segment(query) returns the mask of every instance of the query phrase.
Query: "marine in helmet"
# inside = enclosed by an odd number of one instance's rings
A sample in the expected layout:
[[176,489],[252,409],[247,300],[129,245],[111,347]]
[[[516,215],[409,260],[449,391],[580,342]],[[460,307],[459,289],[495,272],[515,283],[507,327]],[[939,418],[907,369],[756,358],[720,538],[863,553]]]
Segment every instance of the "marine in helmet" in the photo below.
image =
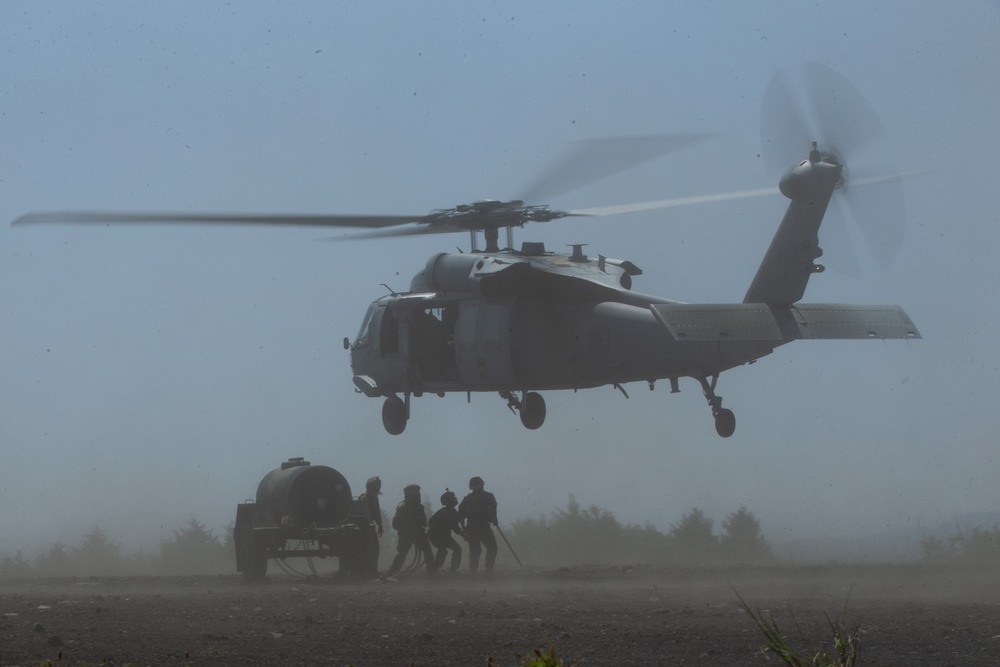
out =
[[470,551],[469,564],[471,572],[475,574],[478,568],[479,559],[484,546],[486,550],[484,567],[487,573],[492,571],[497,553],[497,543],[490,525],[497,525],[497,502],[493,493],[484,491],[484,480],[476,475],[469,482],[470,493],[463,498],[458,509],[459,519],[463,524]]
[[400,572],[411,547],[416,547],[417,551],[423,556],[428,573],[434,573],[434,557],[426,534],[427,522],[426,513],[421,500],[420,487],[416,483],[404,487],[404,499],[397,507],[392,522],[392,526],[397,532],[397,553],[387,573],[390,577]]
[[462,553],[462,549],[452,535],[453,532],[466,539],[466,536],[459,521],[457,509],[458,499],[454,492],[447,489],[440,499],[442,507],[429,518],[427,536],[432,546],[437,549],[434,562],[435,568],[439,569],[443,567],[447,557],[447,552],[451,549],[451,559],[449,571],[453,573],[457,571],[460,565]]
[[366,482],[366,491],[359,496],[359,500],[362,501],[367,510],[369,517],[374,523],[377,529],[377,536],[381,537],[384,531],[383,529],[382,516],[378,496],[380,496],[382,483],[378,476],[372,476]]
[[358,500],[363,509],[370,523],[367,525],[375,527],[364,530],[361,538],[363,542],[364,562],[363,569],[366,574],[377,574],[380,551],[380,544],[379,539],[384,533],[379,497],[382,483],[378,476],[372,476],[366,482],[365,492],[358,496]]

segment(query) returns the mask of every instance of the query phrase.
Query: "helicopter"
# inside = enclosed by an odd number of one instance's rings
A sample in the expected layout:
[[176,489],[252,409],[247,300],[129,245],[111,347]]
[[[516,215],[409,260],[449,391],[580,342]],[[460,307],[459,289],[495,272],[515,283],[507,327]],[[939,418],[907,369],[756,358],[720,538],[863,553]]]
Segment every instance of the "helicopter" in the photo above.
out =
[[[254,215],[75,212],[35,213],[20,217],[14,224],[43,222],[264,224],[368,228],[376,230],[354,238],[468,232],[471,250],[431,255],[405,292],[389,291],[369,305],[356,337],[345,337],[356,393],[382,400],[382,424],[389,435],[403,434],[411,416],[412,400],[430,394],[496,392],[527,429],[539,429],[546,420],[546,404],[541,392],[612,386],[626,396],[625,383],[668,381],[671,393],[678,393],[681,377],[699,382],[719,436],[729,438],[736,430],[736,417],[715,391],[721,373],[769,355],[778,347],[799,339],[920,339],[920,332],[899,305],[800,304],[810,277],[823,272],[818,232],[836,191],[846,190],[847,170],[842,147],[826,136],[822,122],[813,127],[780,121],[781,131],[794,126],[799,155],[780,179],[778,190],[791,201],[741,303],[694,304],[632,291],[633,279],[643,272],[630,261],[586,254],[584,242],[571,244],[570,254],[551,252],[540,242],[525,242],[514,250],[513,228],[570,217],[654,209],[693,202],[668,200],[620,207],[562,211],[520,200],[481,200],[420,216]],[[831,82],[863,110],[849,113],[852,118],[872,116],[844,78],[823,65],[806,64],[809,76]],[[655,145],[633,163],[694,142],[697,136]],[[778,107],[792,108],[776,78],[768,90]],[[760,196],[773,189],[722,194],[714,199]],[[822,101],[819,115],[837,113]],[[632,148],[658,142],[633,139]],[[500,230],[506,231],[506,247],[500,247]],[[869,179],[870,185],[897,177]],[[480,233],[485,247],[477,248]]]

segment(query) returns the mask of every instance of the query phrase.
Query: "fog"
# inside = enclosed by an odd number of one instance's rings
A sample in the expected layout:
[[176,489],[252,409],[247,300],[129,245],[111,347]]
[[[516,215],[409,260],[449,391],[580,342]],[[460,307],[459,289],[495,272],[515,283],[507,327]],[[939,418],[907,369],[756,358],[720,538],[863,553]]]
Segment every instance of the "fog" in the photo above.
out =
[[[367,305],[390,289],[403,290],[432,253],[469,247],[466,235],[330,242],[341,233],[321,230],[181,227],[0,226],[0,440],[1,553],[33,554],[57,541],[73,544],[97,525],[125,549],[152,548],[193,515],[220,534],[264,474],[291,456],[340,469],[359,494],[368,475],[382,476],[387,509],[416,481],[435,502],[446,486],[459,492],[478,474],[499,500],[501,523],[565,508],[568,497],[612,511],[620,521],[667,529],[695,506],[717,522],[745,504],[781,557],[816,553],[803,546],[917,532],[967,515],[1000,511],[996,446],[1000,313],[993,251],[1000,243],[997,207],[1000,7],[997,2],[632,3],[582,7],[579,3],[371,3],[350,7],[321,3],[81,3],[0,2],[0,222],[37,210],[90,209],[382,214],[417,214],[482,199],[518,198],[573,140],[668,133],[714,133],[713,138],[546,203],[571,209],[775,186],[779,177],[761,159],[760,106],[773,73],[807,59],[835,68],[862,91],[887,127],[869,155],[902,171],[931,172],[904,182],[906,237],[892,267],[856,278],[837,271],[829,252],[804,301],[903,305],[924,336],[918,341],[799,341],[720,377],[718,390],[738,419],[734,437],[720,439],[698,384],[627,385],[628,399],[611,387],[546,394],[548,418],[539,431],[526,431],[495,394],[416,398],[406,433],[394,438],[381,428],[381,402],[356,394],[342,338],[355,336]],[[690,302],[741,301],[788,202],[777,196],[593,219],[567,219],[518,230],[515,239],[543,241],[550,250],[586,241],[587,252],[630,260],[642,269],[635,290]],[[892,213],[871,210],[871,224]]]

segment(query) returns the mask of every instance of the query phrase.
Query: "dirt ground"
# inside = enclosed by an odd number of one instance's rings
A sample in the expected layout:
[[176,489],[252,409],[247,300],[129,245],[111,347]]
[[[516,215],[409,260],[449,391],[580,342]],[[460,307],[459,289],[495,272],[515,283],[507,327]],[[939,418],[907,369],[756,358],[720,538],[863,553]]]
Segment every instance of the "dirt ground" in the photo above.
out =
[[520,665],[517,656],[553,643],[567,664],[608,665],[775,665],[779,660],[759,654],[764,638],[738,604],[737,591],[752,607],[773,615],[796,645],[801,645],[791,614],[813,645],[830,638],[824,614],[837,618],[846,610],[848,626],[860,624],[865,651],[863,665],[964,666],[1000,664],[1000,578],[994,572],[967,572],[922,566],[828,566],[818,567],[695,570],[608,568],[498,571],[490,579],[443,575],[429,580],[423,573],[395,581],[347,583],[327,578],[299,579],[272,574],[266,584],[246,585],[240,577],[0,580],[0,665],[82,664],[141,665],[484,665],[490,655],[500,665]]

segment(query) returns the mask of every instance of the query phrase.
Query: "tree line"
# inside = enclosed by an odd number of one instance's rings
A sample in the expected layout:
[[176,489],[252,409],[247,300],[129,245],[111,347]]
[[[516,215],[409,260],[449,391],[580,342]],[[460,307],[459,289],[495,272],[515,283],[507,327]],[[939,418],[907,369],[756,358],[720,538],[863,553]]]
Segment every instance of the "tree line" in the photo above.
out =
[[222,537],[217,536],[193,516],[181,529],[173,530],[171,538],[161,541],[156,552],[137,551],[128,555],[98,526],[86,534],[78,547],[70,547],[58,541],[31,561],[20,552],[0,556],[0,577],[33,577],[112,576],[154,575],[230,574],[235,572],[235,556],[231,526]]
[[969,529],[957,529],[953,534],[946,538],[927,536],[921,540],[922,557],[925,562],[932,564],[957,564],[975,567],[1000,565],[1000,526],[995,526],[989,530],[976,527]]
[[[520,519],[500,527],[523,563],[529,567],[551,567],[585,565],[650,565],[679,566],[764,565],[775,562],[771,547],[763,535],[759,520],[743,505],[725,517],[717,532],[714,521],[695,506],[664,533],[648,523],[644,525],[623,524],[609,511],[594,505],[583,508],[571,494],[566,507],[541,517]],[[173,575],[230,575],[236,573],[232,523],[219,536],[193,517],[159,544],[155,551],[138,551],[126,554],[100,527],[94,527],[77,547],[58,542],[30,559],[20,553],[0,555],[0,577],[13,578],[40,577]],[[949,538],[925,537],[920,544],[922,558],[927,564],[1000,565],[1000,525],[989,529],[977,528],[958,530]],[[395,552],[395,536],[384,510],[383,523],[387,528],[381,540],[380,568],[384,571]],[[500,563],[513,561],[502,542]],[[335,569],[335,560],[328,569]]]
[[[759,522],[747,508],[741,507],[723,520],[721,534],[715,535],[712,522],[700,509],[692,508],[665,534],[649,524],[642,526],[623,524],[609,511],[593,505],[584,509],[571,494],[565,509],[556,510],[547,517],[520,519],[504,527],[504,534],[525,565],[541,567],[588,564],[600,565],[766,563],[772,560],[771,548],[761,533]],[[98,526],[84,536],[80,545],[72,547],[59,541],[30,560],[21,553],[0,555],[0,577],[18,578],[30,577],[174,575],[209,575],[232,574],[236,572],[232,524],[218,536],[193,516],[179,529],[173,530],[170,537],[161,541],[156,550],[126,553]],[[380,568],[385,569],[395,552],[395,532],[387,529],[381,540]],[[383,510],[383,524],[388,528],[390,521]]]
[[762,533],[760,523],[744,505],[728,515],[722,523],[722,532],[716,535],[713,521],[697,508],[691,509],[664,534],[649,523],[642,526],[620,523],[611,512],[594,505],[584,508],[570,495],[567,507],[554,512],[548,517],[518,520],[512,523],[508,535],[523,562],[545,566],[597,564],[608,565],[692,565],[767,564],[773,561],[772,549]]

